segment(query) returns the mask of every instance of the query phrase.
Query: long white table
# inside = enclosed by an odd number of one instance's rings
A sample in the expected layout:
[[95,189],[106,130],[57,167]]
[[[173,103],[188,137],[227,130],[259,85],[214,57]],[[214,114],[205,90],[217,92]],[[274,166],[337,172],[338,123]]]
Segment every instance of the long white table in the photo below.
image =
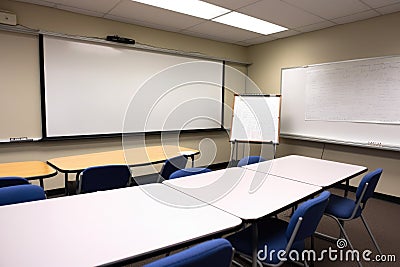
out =
[[[183,192],[213,206],[230,213],[244,220],[256,220],[262,217],[273,214],[320,191],[321,187],[296,181],[241,168],[235,167],[216,171],[164,181],[164,184]],[[255,183],[259,187],[252,187]]]
[[275,176],[243,168],[230,168],[228,169],[216,171],[164,181],[163,183],[177,190],[185,193],[218,208],[236,216],[247,222],[252,223],[253,231],[253,266],[256,266],[257,258],[257,233],[258,233],[256,220],[266,216],[275,214],[321,191],[321,187]]
[[328,187],[341,182],[346,181],[367,171],[367,167],[331,161],[295,155],[292,155],[249,165],[243,166],[243,168],[273,175],[288,179],[323,187]]
[[0,266],[96,266],[116,263],[121,264],[141,259],[145,256],[164,252],[177,246],[230,231],[241,225],[242,221],[234,216],[162,184],[147,185],[38,201],[0,207],[1,218],[0,223]]

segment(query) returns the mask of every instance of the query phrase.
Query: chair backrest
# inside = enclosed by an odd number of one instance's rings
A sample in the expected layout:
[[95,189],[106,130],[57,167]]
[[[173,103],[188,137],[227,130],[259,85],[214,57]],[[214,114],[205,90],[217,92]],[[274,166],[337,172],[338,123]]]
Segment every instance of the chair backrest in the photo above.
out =
[[[366,174],[361,181],[357,189],[356,194],[356,202],[360,199],[361,195],[362,197],[361,201],[364,205],[367,201],[373,194],[383,171],[382,167],[377,169],[367,174]],[[363,196],[362,195],[362,194],[367,183],[368,183],[367,187]]]
[[314,234],[319,223],[323,215],[329,199],[330,193],[329,191],[323,191],[318,197],[309,200],[301,204],[296,210],[293,214],[289,222],[288,227],[286,231],[286,236],[289,241],[292,236],[300,217],[301,219],[301,223],[295,236],[293,240],[294,242],[302,240]]
[[147,267],[162,267],[166,266],[173,267],[198,267],[211,266],[226,267],[230,267],[231,265],[233,254],[233,250],[232,246],[228,240],[220,238],[208,241],[207,241],[195,246],[167,257],[161,259],[144,266]]
[[30,184],[30,183],[27,179],[20,177],[11,176],[9,177],[0,177],[0,188],[4,187],[13,186],[17,185]]
[[4,187],[0,188],[0,206],[20,203],[39,200],[46,199],[46,196],[43,188],[39,186],[30,184],[22,184],[24,185],[19,185]]
[[243,166],[252,164],[261,162],[266,160],[263,157],[259,156],[248,156],[243,158],[238,162],[237,167],[241,167]]
[[81,175],[78,187],[78,193],[86,193],[114,189],[126,187],[129,183],[131,176],[130,168],[126,165],[106,165],[104,166],[100,166],[90,167],[84,170]]
[[169,179],[173,179],[182,177],[194,175],[209,172],[211,172],[211,170],[207,168],[187,168],[173,172],[170,176]]
[[182,155],[181,155],[166,160],[164,164],[160,173],[161,176],[165,179],[169,179],[170,175],[174,172],[181,169],[184,169],[186,166],[188,159],[186,156]]

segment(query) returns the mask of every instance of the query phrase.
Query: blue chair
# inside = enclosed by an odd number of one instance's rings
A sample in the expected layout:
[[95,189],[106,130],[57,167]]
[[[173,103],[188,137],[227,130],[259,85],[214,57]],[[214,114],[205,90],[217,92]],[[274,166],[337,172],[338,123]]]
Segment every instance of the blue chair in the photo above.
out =
[[243,166],[252,164],[257,163],[264,161],[266,161],[263,157],[259,156],[248,156],[243,158],[238,162],[237,167],[241,167]]
[[188,160],[187,156],[181,155],[166,160],[161,170],[160,175],[163,179],[167,180],[169,179],[171,174],[178,170],[183,169],[185,168]]
[[[264,264],[268,266],[281,266],[285,261],[281,261],[282,258],[287,257],[292,250],[298,251],[300,255],[304,248],[305,239],[313,235],[322,217],[330,195],[329,191],[324,191],[317,197],[303,203],[296,209],[289,222],[284,221],[276,218],[268,218],[257,222],[258,232],[257,248],[259,259]],[[252,252],[252,227],[249,227],[244,230],[232,235],[227,238],[231,243],[240,256],[247,258],[251,258]],[[268,253],[265,255],[259,251],[265,252],[265,245],[269,251],[275,250],[275,252],[284,251],[284,255],[278,256],[278,253]]]
[[9,177],[0,177],[0,188],[4,187],[13,186],[17,185],[30,184],[30,183],[27,179],[20,177],[11,176]]
[[39,186],[30,184],[23,184],[21,185],[17,185],[4,187],[0,188],[0,206],[20,203],[46,199],[46,196],[43,188]]
[[78,182],[78,188],[77,193],[87,193],[107,190],[121,188],[128,186],[130,182],[131,178],[131,173],[129,167],[126,165],[107,165],[101,166],[90,167],[84,170],[81,174],[80,178]]
[[376,248],[381,255],[382,253],[366,221],[362,214],[362,210],[363,211],[369,198],[372,197],[375,189],[383,171],[383,169],[379,168],[365,175],[361,181],[356,191],[356,196],[355,200],[340,196],[332,194],[328,205],[324,214],[334,219],[338,224],[340,228],[341,232],[346,239],[351,249],[353,249],[353,247],[344,228],[344,222],[349,221],[355,219],[359,217],[361,218]]
[[173,172],[170,176],[169,179],[173,179],[182,177],[194,175],[204,173],[211,172],[211,170],[207,168],[187,168]]
[[203,267],[207,266],[230,267],[231,265],[233,253],[233,249],[230,243],[225,239],[220,238],[208,241],[202,243],[180,252],[145,265],[145,267]]

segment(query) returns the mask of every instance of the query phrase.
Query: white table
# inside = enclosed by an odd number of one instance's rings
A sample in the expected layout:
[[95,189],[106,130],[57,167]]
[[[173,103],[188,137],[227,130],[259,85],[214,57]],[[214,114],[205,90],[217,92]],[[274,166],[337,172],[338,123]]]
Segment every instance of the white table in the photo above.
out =
[[225,233],[241,225],[241,220],[234,216],[161,184],[147,185],[38,201],[0,207],[1,218],[0,223],[0,266],[94,266],[113,263],[122,263],[134,261],[142,258],[146,255],[161,253],[190,241]]
[[292,155],[283,157],[272,160],[254,164],[243,166],[244,168],[285,178],[323,187],[328,187],[341,182],[346,181],[367,171],[367,167],[355,165],[331,161],[295,155]]
[[321,187],[275,176],[242,168],[230,168],[228,169],[216,171],[164,181],[163,183],[169,186],[234,215],[248,222],[252,222],[253,232],[253,266],[256,266],[257,252],[257,227],[256,220],[268,215],[273,215],[321,191]]

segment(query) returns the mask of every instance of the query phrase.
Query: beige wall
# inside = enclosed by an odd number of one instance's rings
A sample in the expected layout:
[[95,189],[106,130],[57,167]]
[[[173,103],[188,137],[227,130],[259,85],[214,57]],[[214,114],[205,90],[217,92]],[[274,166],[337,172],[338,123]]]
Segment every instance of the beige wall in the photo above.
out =
[[[210,56],[254,63],[249,67],[249,75],[265,93],[280,93],[280,68],[359,58],[400,54],[400,36],[397,29],[400,24],[400,13],[393,14],[287,38],[246,48],[239,46],[157,30],[59,10],[11,1],[3,0],[0,4],[0,9],[8,10],[17,14],[18,23],[31,28],[68,34],[103,38],[108,35],[118,35],[132,38],[141,43],[189,52],[199,52]],[[396,152],[319,143],[285,139],[281,139],[281,143],[278,147],[278,156],[290,154],[299,154],[316,157],[323,155],[323,158],[364,165],[371,169],[378,167],[384,167],[384,174],[377,191],[391,195],[400,196],[399,165],[400,154]],[[21,144],[0,144],[0,162],[6,162],[30,160],[45,160],[55,157],[117,149],[121,149],[121,138],[109,138],[98,140],[57,141]],[[181,145],[199,149],[199,141],[206,137],[211,139],[203,143],[204,153],[216,146],[217,152],[215,158],[212,152],[210,158],[203,158],[204,162],[211,159],[215,163],[228,161],[231,148],[226,133],[206,133],[202,134],[186,134],[181,136]],[[45,185],[47,189],[63,187],[63,177],[59,175],[54,179],[47,179]],[[159,137],[148,137],[148,144],[159,144]],[[358,180],[351,182],[356,185]],[[228,102],[233,102],[230,96]]]
[[[265,93],[280,93],[280,73],[282,68],[295,67],[312,64],[353,59],[394,55],[400,55],[400,35],[398,34],[400,22],[400,13],[392,14],[363,21],[333,27],[326,29],[249,47],[249,61],[253,63],[249,68],[249,75]],[[299,154],[320,158],[323,152],[323,158],[367,166],[371,170],[378,167],[384,168],[384,173],[377,190],[382,193],[396,196],[400,196],[400,153],[396,152],[354,147],[341,145],[326,144],[285,139],[281,139],[281,143],[278,148],[278,156],[290,154]],[[353,179],[352,185],[357,186],[359,179]]]
[[[207,56],[228,59],[235,61],[247,61],[247,51],[245,47],[172,33],[99,18],[82,15],[60,10],[12,1],[0,1],[0,9],[7,10],[17,14],[18,23],[30,28],[66,34],[103,38],[108,35],[118,35],[131,38],[142,44],[188,52],[198,52]],[[106,138],[104,139],[95,139],[25,143],[21,144],[10,143],[0,144],[0,162],[7,162],[33,160],[40,160],[44,161],[56,157],[111,150],[122,149],[121,138]],[[202,150],[201,157],[197,158],[196,165],[204,165],[210,162],[214,163],[225,162],[229,160],[230,152],[230,146],[227,132],[208,132],[206,133],[184,134],[180,136],[180,145]],[[36,80],[35,84],[25,88],[24,95],[32,95],[35,106],[40,107],[39,85]],[[64,187],[63,176],[59,174],[56,178],[45,179],[45,189]],[[147,143],[156,145],[160,143],[160,138],[156,136],[151,136],[146,139]],[[38,118],[29,111],[18,110],[22,113]],[[36,131],[40,131],[40,123],[36,123]],[[233,64],[233,67],[243,70],[243,67]],[[137,169],[136,173],[140,174],[147,172]],[[12,47],[5,48],[1,49],[12,51]],[[15,73],[16,80],[21,74]],[[74,180],[74,175],[69,178]]]

